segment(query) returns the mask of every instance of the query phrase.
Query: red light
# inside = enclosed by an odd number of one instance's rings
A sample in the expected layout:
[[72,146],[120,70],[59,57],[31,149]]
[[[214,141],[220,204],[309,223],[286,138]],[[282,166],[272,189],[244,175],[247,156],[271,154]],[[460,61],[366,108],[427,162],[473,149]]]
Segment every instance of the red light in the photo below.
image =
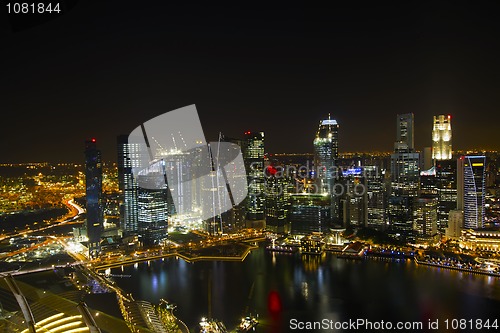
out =
[[97,139],[93,138],[90,140],[95,143],[97,141],[95,140]]
[[270,165],[266,168],[266,172],[267,170],[268,174],[272,175],[275,175],[277,172],[278,171],[274,166]]
[[451,115],[448,115],[448,118],[451,119]]
[[276,314],[281,312],[282,308],[281,299],[278,292],[274,291],[271,291],[268,296],[268,309],[271,313],[272,314]]

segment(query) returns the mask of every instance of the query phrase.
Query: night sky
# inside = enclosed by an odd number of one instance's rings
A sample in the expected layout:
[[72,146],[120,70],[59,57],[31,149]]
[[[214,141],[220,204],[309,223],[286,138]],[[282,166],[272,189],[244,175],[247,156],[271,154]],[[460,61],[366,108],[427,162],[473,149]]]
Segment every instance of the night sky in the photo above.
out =
[[368,8],[362,2],[342,1],[335,7],[278,6],[248,2],[246,6],[217,4],[213,2],[178,4],[171,1],[72,1],[77,3],[63,15],[32,27],[8,20],[3,2],[0,23],[2,53],[0,107],[2,117],[0,133],[0,162],[84,162],[84,139],[95,137],[106,161],[116,161],[116,135],[128,133],[141,123],[165,112],[191,104],[196,104],[207,139],[214,140],[220,131],[231,137],[242,136],[244,131],[265,131],[267,152],[312,152],[312,143],[319,121],[330,115],[340,123],[340,151],[391,151],[396,137],[396,113],[415,113],[415,141],[417,149],[431,145],[432,115],[452,114],[454,149],[485,148],[500,149],[500,5],[493,2],[438,2],[406,1],[398,6],[374,2]]

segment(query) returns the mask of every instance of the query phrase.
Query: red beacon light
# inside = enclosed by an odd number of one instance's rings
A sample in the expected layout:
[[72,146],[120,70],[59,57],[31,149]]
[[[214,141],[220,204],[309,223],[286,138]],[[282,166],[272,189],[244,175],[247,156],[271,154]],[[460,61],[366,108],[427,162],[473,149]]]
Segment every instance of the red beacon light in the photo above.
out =
[[94,143],[97,141],[95,140],[97,139],[93,138],[90,140]]

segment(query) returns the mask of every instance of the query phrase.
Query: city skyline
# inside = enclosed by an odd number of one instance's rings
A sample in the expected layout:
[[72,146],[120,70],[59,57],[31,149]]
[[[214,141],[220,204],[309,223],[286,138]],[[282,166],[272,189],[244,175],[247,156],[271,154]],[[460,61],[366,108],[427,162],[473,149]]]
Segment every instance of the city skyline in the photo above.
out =
[[[4,160],[5,158],[0,158],[0,164],[12,164],[35,163],[69,163],[82,164],[81,155],[80,158],[72,159],[66,159],[58,157],[41,160],[35,160],[23,157],[16,160]],[[113,142],[102,142],[96,136],[91,136],[100,146],[107,147],[107,150],[105,149],[109,156],[102,156],[103,163],[118,163],[116,152],[117,146],[116,141],[118,137],[127,136],[122,133],[118,133]],[[363,153],[382,153],[390,155],[394,148],[390,147],[386,149],[377,149],[369,150],[365,149],[351,150],[342,149],[342,142],[339,138],[338,151],[340,157],[342,154]],[[466,152],[498,151],[500,149],[479,147],[457,148],[454,144],[451,153],[456,154],[464,154]],[[314,144],[311,142],[309,150],[302,151],[286,149],[283,151],[270,151],[266,148],[265,154],[305,154],[314,155]],[[415,151],[423,153],[425,148],[432,148],[433,143],[432,138],[433,129],[429,128],[426,134],[429,139],[428,145],[423,146],[419,148],[415,148]],[[246,134],[254,131],[245,131],[240,133],[234,133],[234,137],[238,139],[243,138]],[[319,120],[320,123],[327,120],[332,116],[327,116]],[[341,131],[342,125],[338,124],[339,137],[342,137]],[[269,145],[273,146],[268,137],[267,141]],[[307,138],[299,138],[297,142],[302,140]],[[220,131],[223,135],[228,132]],[[398,136],[396,131],[393,138]],[[454,133],[456,123],[454,120]],[[308,128],[306,132],[312,132]],[[439,115],[433,115],[431,118]],[[394,145],[394,139],[391,144]],[[256,132],[265,132],[263,131],[255,131]],[[109,148],[110,144],[113,148]],[[393,116],[401,115],[397,114]],[[337,121],[333,119],[331,121]],[[272,134],[267,136],[272,136]]]
[[27,28],[10,26],[0,31],[5,40],[7,63],[2,79],[2,108],[9,115],[11,124],[0,135],[1,162],[80,161],[82,138],[94,137],[100,142],[104,160],[115,161],[115,137],[128,133],[140,123],[170,110],[193,104],[197,106],[206,137],[214,141],[220,131],[231,138],[247,131],[267,133],[267,152],[313,152],[309,138],[314,136],[316,124],[330,113],[339,123],[339,151],[391,151],[395,135],[392,129],[395,114],[413,113],[415,117],[415,149],[431,146],[432,116],[442,114],[452,114],[454,133],[454,149],[500,149],[500,144],[495,135],[495,124],[499,122],[497,87],[500,24],[494,15],[498,10],[498,4],[468,5],[443,3],[410,5],[361,7],[348,4],[340,4],[320,10],[299,6],[238,9],[212,5],[152,4],[139,9],[131,3],[110,1],[97,17],[89,4],[79,3],[59,18]]
[[297,330],[426,331],[499,329],[500,303],[500,141],[498,137],[500,57],[500,2],[477,3],[449,1],[384,3],[279,4],[147,1],[111,0],[97,3],[73,0],[44,3],[10,2],[3,6],[6,20],[0,24],[5,59],[0,81],[0,99],[3,118],[0,145],[0,331],[23,333],[28,331],[164,333],[287,332]]

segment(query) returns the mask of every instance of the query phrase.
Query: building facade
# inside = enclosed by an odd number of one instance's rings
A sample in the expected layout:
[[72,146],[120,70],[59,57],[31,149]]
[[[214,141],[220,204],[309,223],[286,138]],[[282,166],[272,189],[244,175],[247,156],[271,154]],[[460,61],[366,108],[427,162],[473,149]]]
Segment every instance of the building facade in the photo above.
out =
[[391,156],[391,166],[390,170],[391,176],[391,188],[388,207],[388,216],[391,229],[395,232],[398,237],[407,238],[413,234],[413,213],[414,199],[419,196],[420,158],[419,153],[414,151],[414,115],[411,113],[397,115],[397,140],[394,145],[394,152]]
[[161,160],[151,164],[139,172],[138,176],[138,216],[139,234],[141,242],[146,245],[157,245],[168,236],[168,218],[173,212],[171,210],[174,206],[171,201],[168,186],[165,182],[161,182],[164,173],[165,163]]
[[336,170],[338,158],[338,134],[339,126],[336,120],[330,119],[320,121],[320,124],[314,140],[313,139],[314,151],[315,178],[317,178],[318,194],[325,193],[332,194],[335,182]]
[[137,181],[132,171],[132,168],[141,168],[140,145],[136,143],[131,143],[129,144],[127,135],[121,135],[117,137],[117,150],[118,160],[117,158],[119,187],[121,193],[120,212],[120,226],[126,235],[139,232],[138,215],[138,186]]
[[436,162],[436,184],[438,191],[438,229],[442,234],[447,227],[449,219],[449,212],[457,208],[457,160],[440,160]]
[[291,228],[291,233],[295,235],[305,235],[315,233],[326,233],[331,226],[332,216],[331,217],[330,199],[328,194],[321,194],[303,193],[301,194],[293,194],[291,197],[291,205],[289,217]]
[[246,201],[246,216],[247,220],[265,220],[265,186],[264,163],[265,149],[264,132],[248,132],[250,131],[244,133],[244,138],[242,141],[242,151],[248,182],[248,195]]
[[451,119],[451,115],[439,115],[433,117],[432,143],[432,158],[435,160],[450,160],[452,157],[452,140]]
[[458,159],[457,168],[458,181],[457,198],[457,209],[464,211],[464,228],[469,229],[479,229],[484,227],[485,217],[485,180],[486,156],[468,156],[462,156]]
[[103,211],[102,184],[102,162],[101,151],[97,149],[96,140],[93,138],[85,142],[85,165],[86,187],[86,225],[88,241],[89,257],[92,258],[97,258],[100,252],[100,243],[103,227],[104,216]]

